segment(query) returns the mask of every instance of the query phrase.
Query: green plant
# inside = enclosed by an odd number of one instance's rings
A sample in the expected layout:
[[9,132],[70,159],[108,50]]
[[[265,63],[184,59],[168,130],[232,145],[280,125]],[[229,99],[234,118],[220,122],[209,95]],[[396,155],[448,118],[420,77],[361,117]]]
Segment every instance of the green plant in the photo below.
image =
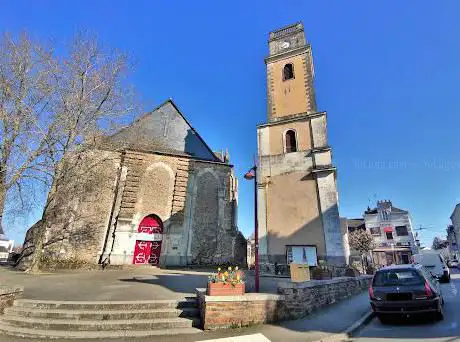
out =
[[218,272],[213,274],[208,277],[209,282],[214,283],[218,283],[231,284],[233,287],[237,284],[244,283],[244,277],[243,273],[239,270],[238,266],[234,267],[228,266],[228,267],[224,272],[220,266],[217,270],[217,271]]

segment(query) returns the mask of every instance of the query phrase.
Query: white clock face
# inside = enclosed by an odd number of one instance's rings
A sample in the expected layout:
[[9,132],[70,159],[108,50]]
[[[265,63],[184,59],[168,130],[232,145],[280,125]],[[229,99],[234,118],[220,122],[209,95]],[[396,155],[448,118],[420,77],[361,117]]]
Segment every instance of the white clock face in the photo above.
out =
[[285,49],[289,47],[290,45],[290,43],[286,41],[282,43],[281,46],[284,50]]

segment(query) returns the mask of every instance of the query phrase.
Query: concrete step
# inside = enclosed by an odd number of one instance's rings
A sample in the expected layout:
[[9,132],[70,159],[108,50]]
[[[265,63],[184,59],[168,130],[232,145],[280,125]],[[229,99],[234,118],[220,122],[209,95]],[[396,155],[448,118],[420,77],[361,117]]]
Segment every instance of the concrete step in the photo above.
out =
[[72,331],[109,331],[132,330],[140,331],[151,330],[176,329],[198,327],[200,322],[200,318],[180,318],[182,317],[135,320],[121,320],[99,321],[81,321],[69,319],[44,319],[15,316],[2,316],[0,323],[4,323],[7,325],[31,329],[46,330],[54,330],[71,332]]
[[116,310],[122,310],[126,311],[133,310],[144,310],[167,309],[197,308],[197,302],[195,298],[187,298],[182,300],[163,300],[141,301],[96,301],[92,302],[88,301],[49,301],[41,300],[19,299],[14,302],[13,307],[17,307],[58,310],[95,310],[99,311]]
[[4,334],[10,336],[30,338],[39,338],[47,340],[56,339],[81,339],[85,340],[90,339],[107,339],[127,337],[141,337],[160,336],[186,334],[195,334],[203,331],[195,328],[169,329],[147,330],[139,331],[125,330],[103,331],[70,331],[54,330],[32,329],[10,325],[0,321],[0,335]]
[[53,309],[33,308],[17,306],[13,306],[5,309],[5,316],[15,316],[36,318],[62,319],[108,321],[113,320],[142,319],[171,318],[169,317],[181,317],[185,318],[189,317],[199,317],[200,312],[198,308],[168,309],[134,310],[103,310],[99,311],[95,310],[71,310]]

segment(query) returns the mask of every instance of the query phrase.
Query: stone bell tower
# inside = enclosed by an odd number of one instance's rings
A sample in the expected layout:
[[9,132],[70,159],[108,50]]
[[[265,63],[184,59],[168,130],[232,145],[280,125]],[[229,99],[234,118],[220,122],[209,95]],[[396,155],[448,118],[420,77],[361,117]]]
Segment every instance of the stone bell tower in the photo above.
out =
[[292,262],[316,265],[320,259],[330,264],[340,265],[345,264],[343,240],[340,225],[336,179],[336,169],[332,163],[331,149],[327,143],[326,112],[317,111],[314,88],[314,71],[311,47],[306,40],[302,23],[297,23],[269,33],[269,54],[265,61],[267,69],[267,110],[268,122],[257,126],[258,136],[259,178],[258,190],[259,248],[262,262],[283,264]]

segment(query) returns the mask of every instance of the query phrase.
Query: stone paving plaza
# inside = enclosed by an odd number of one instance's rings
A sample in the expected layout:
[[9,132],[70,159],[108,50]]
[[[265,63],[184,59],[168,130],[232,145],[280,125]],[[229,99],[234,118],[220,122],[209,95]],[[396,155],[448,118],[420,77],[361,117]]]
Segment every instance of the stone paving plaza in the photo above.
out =
[[[0,267],[0,285],[24,286],[24,298],[47,300],[100,301],[178,299],[195,295],[195,288],[206,288],[207,278],[213,270],[169,270],[142,266],[140,267],[120,270],[78,271],[69,271],[54,273],[45,273],[38,275],[31,275],[5,267]],[[261,292],[276,293],[277,283],[286,279],[262,277],[261,282]],[[248,274],[246,282],[247,292],[253,291],[254,278]]]

